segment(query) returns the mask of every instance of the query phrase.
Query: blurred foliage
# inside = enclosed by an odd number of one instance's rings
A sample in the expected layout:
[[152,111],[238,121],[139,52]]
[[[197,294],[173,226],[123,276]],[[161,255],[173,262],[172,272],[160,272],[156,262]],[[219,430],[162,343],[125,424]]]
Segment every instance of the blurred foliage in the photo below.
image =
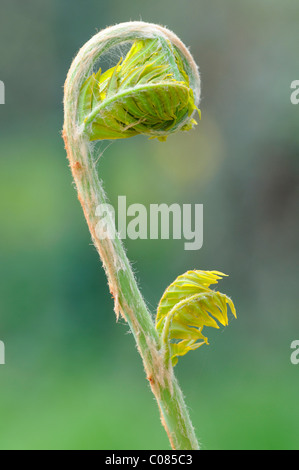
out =
[[200,66],[203,82],[202,121],[193,133],[177,135],[162,144],[140,137],[98,146],[104,154],[99,163],[99,172],[112,203],[116,204],[118,195],[127,195],[127,203],[204,203],[204,247],[198,252],[184,252],[183,241],[142,240],[125,242],[143,292],[153,312],[164,290],[177,275],[189,269],[215,269],[231,274],[223,283],[222,291],[233,297],[239,317],[221,334],[210,339],[211,346],[180,360],[177,370],[199,436],[205,448],[236,449],[245,448],[298,449],[298,370],[290,362],[290,343],[299,336],[297,291],[298,273],[298,198],[299,108],[290,104],[290,82],[299,78],[298,49],[299,4],[293,1],[223,1],[188,0],[186,6],[177,0],[161,0],[155,7],[149,2],[122,1],[2,0],[0,24],[0,78],[6,84],[6,105],[0,107],[0,204],[1,214],[0,277],[0,339],[5,342],[7,365],[0,368],[0,449],[64,448],[131,449],[163,449],[169,446],[132,340],[123,324],[116,324],[106,280],[88,232],[72,183],[61,138],[63,83],[72,58],[81,45],[95,32],[110,24],[133,19],[158,22],[174,30],[190,48]]

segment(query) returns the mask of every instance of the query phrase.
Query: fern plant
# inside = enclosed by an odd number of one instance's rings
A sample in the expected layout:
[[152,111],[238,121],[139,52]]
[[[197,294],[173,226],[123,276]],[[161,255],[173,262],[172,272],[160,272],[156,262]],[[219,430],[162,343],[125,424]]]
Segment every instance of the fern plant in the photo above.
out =
[[[140,134],[163,141],[170,135],[181,130],[190,131],[196,123],[195,114],[200,115],[198,108],[200,97],[200,79],[197,67],[189,51],[173,32],[160,26],[141,22],[129,22],[110,27],[100,32],[84,45],[74,60],[67,76],[64,101],[65,119],[63,133],[67,154],[80,201],[89,227],[93,242],[99,254],[106,272],[110,290],[114,298],[116,318],[121,315],[127,322],[133,334],[144,365],[146,375],[160,410],[162,421],[173,449],[200,449],[184,400],[184,397],[174,374],[174,367],[179,357],[208,342],[202,331],[204,327],[219,328],[218,323],[228,325],[227,306],[236,314],[232,301],[225,295],[211,289],[224,275],[216,271],[190,271],[179,277],[167,288],[159,304],[155,323],[141,295],[119,236],[101,237],[101,229],[109,234],[116,233],[113,218],[105,219],[105,228],[98,219],[96,207],[106,203],[106,197],[97,173],[93,151],[93,140],[128,138]],[[94,71],[99,58],[114,47],[132,42],[131,50],[115,66],[102,73],[101,69]]]

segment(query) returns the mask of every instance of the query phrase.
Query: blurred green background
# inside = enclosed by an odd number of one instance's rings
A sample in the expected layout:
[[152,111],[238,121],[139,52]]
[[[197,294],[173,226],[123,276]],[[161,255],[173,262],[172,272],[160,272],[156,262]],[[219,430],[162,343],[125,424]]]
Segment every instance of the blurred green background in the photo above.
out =
[[141,137],[116,142],[107,149],[99,164],[99,171],[112,204],[117,202],[117,195],[126,195],[129,203],[204,203],[204,247],[199,251],[184,251],[184,241],[127,241],[126,246],[144,294],[153,312],[166,286],[187,269],[218,269],[230,275],[219,287],[235,301],[239,317],[226,329],[209,333],[210,345],[181,359],[176,369],[203,449],[295,449],[299,447],[299,367],[290,364],[291,342],[299,337],[298,300],[298,200],[299,108],[290,104],[290,83],[299,78],[298,53],[299,3],[291,0],[245,0],[241,2],[217,0],[162,0],[155,2],[84,0],[2,0],[0,23],[0,78],[6,85],[6,104],[0,107],[0,204],[1,208],[0,285],[0,339],[6,344],[6,366],[0,366],[0,449],[169,449],[168,443],[132,337],[123,323],[116,324],[106,280],[88,232],[74,189],[61,137],[63,85],[67,71],[76,52],[94,33],[108,25],[130,20],[143,20],[168,26],[189,46],[201,70],[203,86],[202,121],[195,131],[174,136],[164,144]]

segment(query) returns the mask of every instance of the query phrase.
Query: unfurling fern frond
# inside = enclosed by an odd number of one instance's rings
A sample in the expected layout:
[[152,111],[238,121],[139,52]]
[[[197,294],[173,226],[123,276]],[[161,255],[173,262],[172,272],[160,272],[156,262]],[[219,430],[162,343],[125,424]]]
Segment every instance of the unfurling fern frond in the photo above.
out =
[[208,344],[208,340],[202,333],[204,326],[208,327],[219,328],[217,321],[224,326],[228,325],[228,304],[234,316],[236,317],[236,311],[232,300],[224,294],[210,289],[211,285],[215,284],[226,275],[217,271],[189,271],[178,277],[166,290],[159,304],[156,321],[156,328],[162,338],[163,344],[166,349],[166,360],[171,359],[174,366],[177,362],[179,357],[185,355],[188,351],[197,349],[204,344]]
[[[110,291],[115,301],[115,313],[126,319],[134,336],[147,376],[161,412],[161,420],[167,432],[173,449],[184,450],[199,450],[199,445],[179,385],[171,371],[170,360],[166,368],[161,351],[161,341],[138,286],[125,251],[115,228],[114,219],[108,210],[108,217],[98,217],[98,207],[108,204],[105,193],[97,172],[93,141],[97,140],[126,138],[140,134],[165,140],[168,135],[180,130],[190,130],[195,123],[193,119],[200,102],[201,88],[198,68],[188,49],[174,33],[158,25],[141,22],[130,22],[110,27],[96,34],[79,51],[70,68],[65,85],[64,107],[65,113],[63,135],[70,165],[80,200],[94,244],[100,256],[107,275]],[[103,73],[97,68],[102,57],[127,44],[134,44],[127,56],[114,67]],[[100,232],[105,231],[108,237],[97,237]]]
[[120,59],[119,64],[102,74],[101,69],[97,73],[90,76],[81,87],[79,104],[80,116],[80,122],[89,132],[90,140],[127,138],[139,134],[143,134],[165,141],[168,135],[179,130],[190,130],[196,123],[192,116],[197,109],[194,96],[184,62],[176,47],[170,41],[159,38],[136,40],[124,60]]

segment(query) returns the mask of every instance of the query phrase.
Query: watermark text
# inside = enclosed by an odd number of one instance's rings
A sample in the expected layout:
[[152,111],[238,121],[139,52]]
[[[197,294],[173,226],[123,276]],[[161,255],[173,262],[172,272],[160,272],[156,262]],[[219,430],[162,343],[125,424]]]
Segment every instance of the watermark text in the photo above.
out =
[[95,216],[99,217],[99,221],[96,227],[96,232],[97,238],[101,240],[109,238],[115,240],[117,233],[122,240],[128,238],[132,240],[142,239],[143,240],[149,239],[154,240],[160,239],[165,240],[173,239],[178,240],[184,239],[184,246],[185,250],[198,250],[202,248],[203,244],[203,204],[183,204],[182,206],[176,203],[169,205],[164,203],[160,204],[150,204],[149,210],[142,204],[132,204],[127,206],[126,196],[118,196],[117,225],[116,230],[116,212],[114,208],[111,204],[102,204],[97,207]]
[[3,341],[0,341],[0,365],[5,365],[5,346]]
[[294,365],[298,365],[299,363],[299,340],[294,340],[291,344],[291,349],[294,350],[291,355],[291,363]]
[[0,105],[3,104],[5,104],[5,87],[4,82],[0,80]]
[[291,103],[294,105],[298,105],[299,103],[299,80],[296,80],[291,83],[291,89],[294,90],[291,95]]

